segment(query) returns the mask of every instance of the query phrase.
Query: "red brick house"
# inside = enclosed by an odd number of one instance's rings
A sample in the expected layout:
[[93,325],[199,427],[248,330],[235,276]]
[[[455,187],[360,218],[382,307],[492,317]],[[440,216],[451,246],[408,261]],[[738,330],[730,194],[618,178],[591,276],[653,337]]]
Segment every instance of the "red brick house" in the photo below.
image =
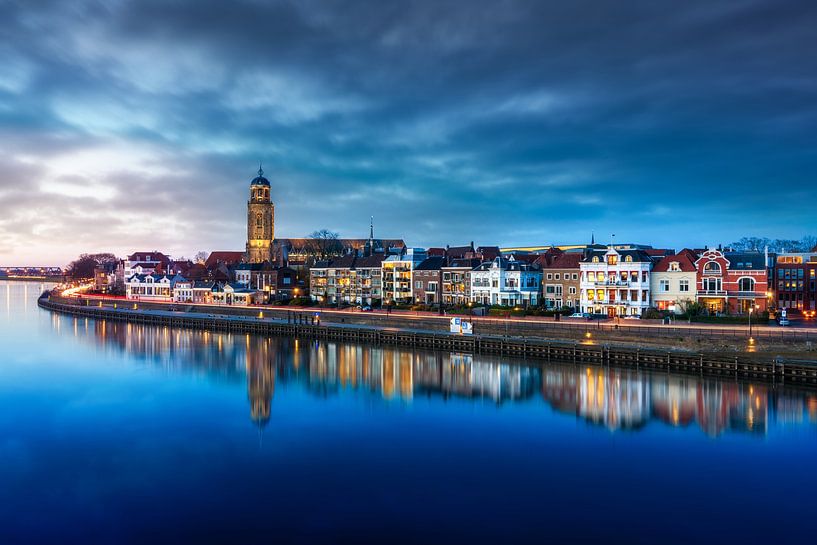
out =
[[706,306],[710,313],[746,314],[752,309],[758,312],[767,310],[768,272],[764,254],[759,252],[725,252],[719,249],[709,249],[702,252],[699,258],[695,261],[696,273],[696,299]]

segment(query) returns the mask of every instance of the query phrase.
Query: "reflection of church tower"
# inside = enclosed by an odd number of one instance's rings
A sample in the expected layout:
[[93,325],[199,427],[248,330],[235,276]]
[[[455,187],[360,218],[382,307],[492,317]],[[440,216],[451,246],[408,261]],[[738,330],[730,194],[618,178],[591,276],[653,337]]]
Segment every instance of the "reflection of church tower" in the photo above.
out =
[[247,232],[246,259],[251,263],[259,263],[271,260],[271,247],[274,236],[274,205],[270,199],[270,183],[263,175],[263,170],[259,167],[258,176],[251,181],[250,190],[250,199],[248,203]]
[[275,379],[273,366],[269,362],[264,359],[260,358],[258,353],[256,353],[256,358],[252,358],[248,351],[247,360],[247,370],[248,396],[250,403],[252,421],[260,427],[266,426],[270,418],[271,403],[274,392]]

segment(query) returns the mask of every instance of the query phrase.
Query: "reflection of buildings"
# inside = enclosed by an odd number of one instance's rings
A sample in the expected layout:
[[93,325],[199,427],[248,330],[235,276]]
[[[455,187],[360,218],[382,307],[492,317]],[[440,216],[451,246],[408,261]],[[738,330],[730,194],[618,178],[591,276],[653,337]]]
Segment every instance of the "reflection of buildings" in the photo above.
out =
[[[259,350],[246,350],[246,367],[248,396],[250,403],[250,410],[251,418],[260,428],[269,423],[272,397],[274,393],[275,379],[273,364],[269,357],[269,342],[263,342]],[[249,335],[246,340],[249,344]]]
[[541,390],[543,398],[559,411],[576,415],[612,429],[634,428],[644,424],[651,418],[676,426],[686,426],[696,423],[708,436],[717,436],[728,430],[761,434],[766,434],[770,420],[781,423],[810,421],[817,424],[817,395],[812,392],[805,394],[793,391],[776,391],[768,384],[742,384],[714,379],[660,374],[639,373],[634,371],[597,367],[582,368],[556,365],[546,367],[543,372]]
[[325,397],[354,391],[354,395],[408,401],[418,397],[456,397],[466,399],[489,399],[497,403],[531,399],[538,384],[543,397],[554,409],[615,430],[641,428],[652,418],[674,426],[696,425],[712,437],[729,430],[765,434],[770,423],[817,423],[817,393],[758,384],[752,384],[604,367],[585,367],[568,364],[522,365],[490,356],[406,350],[394,347],[347,344],[310,340],[184,330],[73,318],[53,314],[50,323],[56,331],[92,340],[112,356],[127,352],[131,357],[173,372],[206,375],[209,379],[246,383],[250,419],[261,427],[269,422],[276,385],[297,384],[312,394]]

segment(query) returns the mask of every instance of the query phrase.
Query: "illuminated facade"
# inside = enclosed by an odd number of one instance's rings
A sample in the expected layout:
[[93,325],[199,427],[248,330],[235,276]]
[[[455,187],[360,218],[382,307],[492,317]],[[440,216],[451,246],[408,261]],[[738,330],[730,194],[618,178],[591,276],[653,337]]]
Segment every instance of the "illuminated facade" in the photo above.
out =
[[263,175],[263,170],[259,168],[258,175],[250,182],[250,198],[247,205],[247,231],[246,260],[251,263],[261,263],[272,260],[272,242],[274,238],[274,206],[270,198],[270,183]]
[[639,316],[650,306],[650,277],[653,265],[653,259],[642,249],[618,249],[610,247],[606,250],[589,251],[580,264],[580,304],[582,312],[594,314],[605,314],[610,317],[621,316]]

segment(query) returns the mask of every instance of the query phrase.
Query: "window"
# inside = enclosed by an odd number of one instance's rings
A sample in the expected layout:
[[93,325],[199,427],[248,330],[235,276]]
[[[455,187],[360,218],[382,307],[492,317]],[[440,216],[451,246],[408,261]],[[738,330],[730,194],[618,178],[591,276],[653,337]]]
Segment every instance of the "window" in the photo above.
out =
[[679,291],[682,292],[689,292],[689,280],[680,280],[679,285]]
[[259,212],[256,217],[256,227],[260,229],[263,225],[263,221],[262,216]]
[[[578,275],[577,273],[573,273],[573,275],[572,279],[574,280],[578,280]],[[810,271],[812,272],[811,276],[814,277],[814,270]]]
[[594,290],[588,290],[587,293],[587,299],[592,301],[593,300],[595,299],[595,294]]
[[416,282],[415,280],[415,287],[416,289],[420,289],[423,287],[423,283],[421,280],[417,280]]
[[614,254],[612,255],[608,255],[607,257],[607,261],[608,265],[617,265],[618,261],[618,256]]
[[552,273],[547,273],[547,280],[552,280],[553,276]]
[[669,292],[670,290],[670,281],[667,279],[661,279],[659,283],[659,291],[664,292]]
[[669,266],[669,270],[675,272],[677,272],[681,270],[680,268],[680,264],[677,262],[671,262]]
[[554,275],[554,279],[556,280],[560,280],[560,275],[559,273],[555,273]]
[[429,282],[428,287],[426,291],[431,292],[433,293],[437,291],[437,282]]
[[592,263],[599,263],[599,259],[598,256],[594,256],[592,259]]
[[714,274],[718,274],[722,271],[720,266],[717,262],[711,261],[706,263],[704,267],[704,273]]
[[754,279],[750,278],[741,278],[739,281],[739,291],[748,292],[753,292],[755,283]]
[[629,255],[625,257],[625,262],[630,263],[633,261],[632,256]]
[[706,291],[721,291],[721,278],[705,278],[703,281],[703,289]]
[[574,286],[570,286],[569,289],[569,294],[571,295],[575,295],[576,293],[576,287]]

